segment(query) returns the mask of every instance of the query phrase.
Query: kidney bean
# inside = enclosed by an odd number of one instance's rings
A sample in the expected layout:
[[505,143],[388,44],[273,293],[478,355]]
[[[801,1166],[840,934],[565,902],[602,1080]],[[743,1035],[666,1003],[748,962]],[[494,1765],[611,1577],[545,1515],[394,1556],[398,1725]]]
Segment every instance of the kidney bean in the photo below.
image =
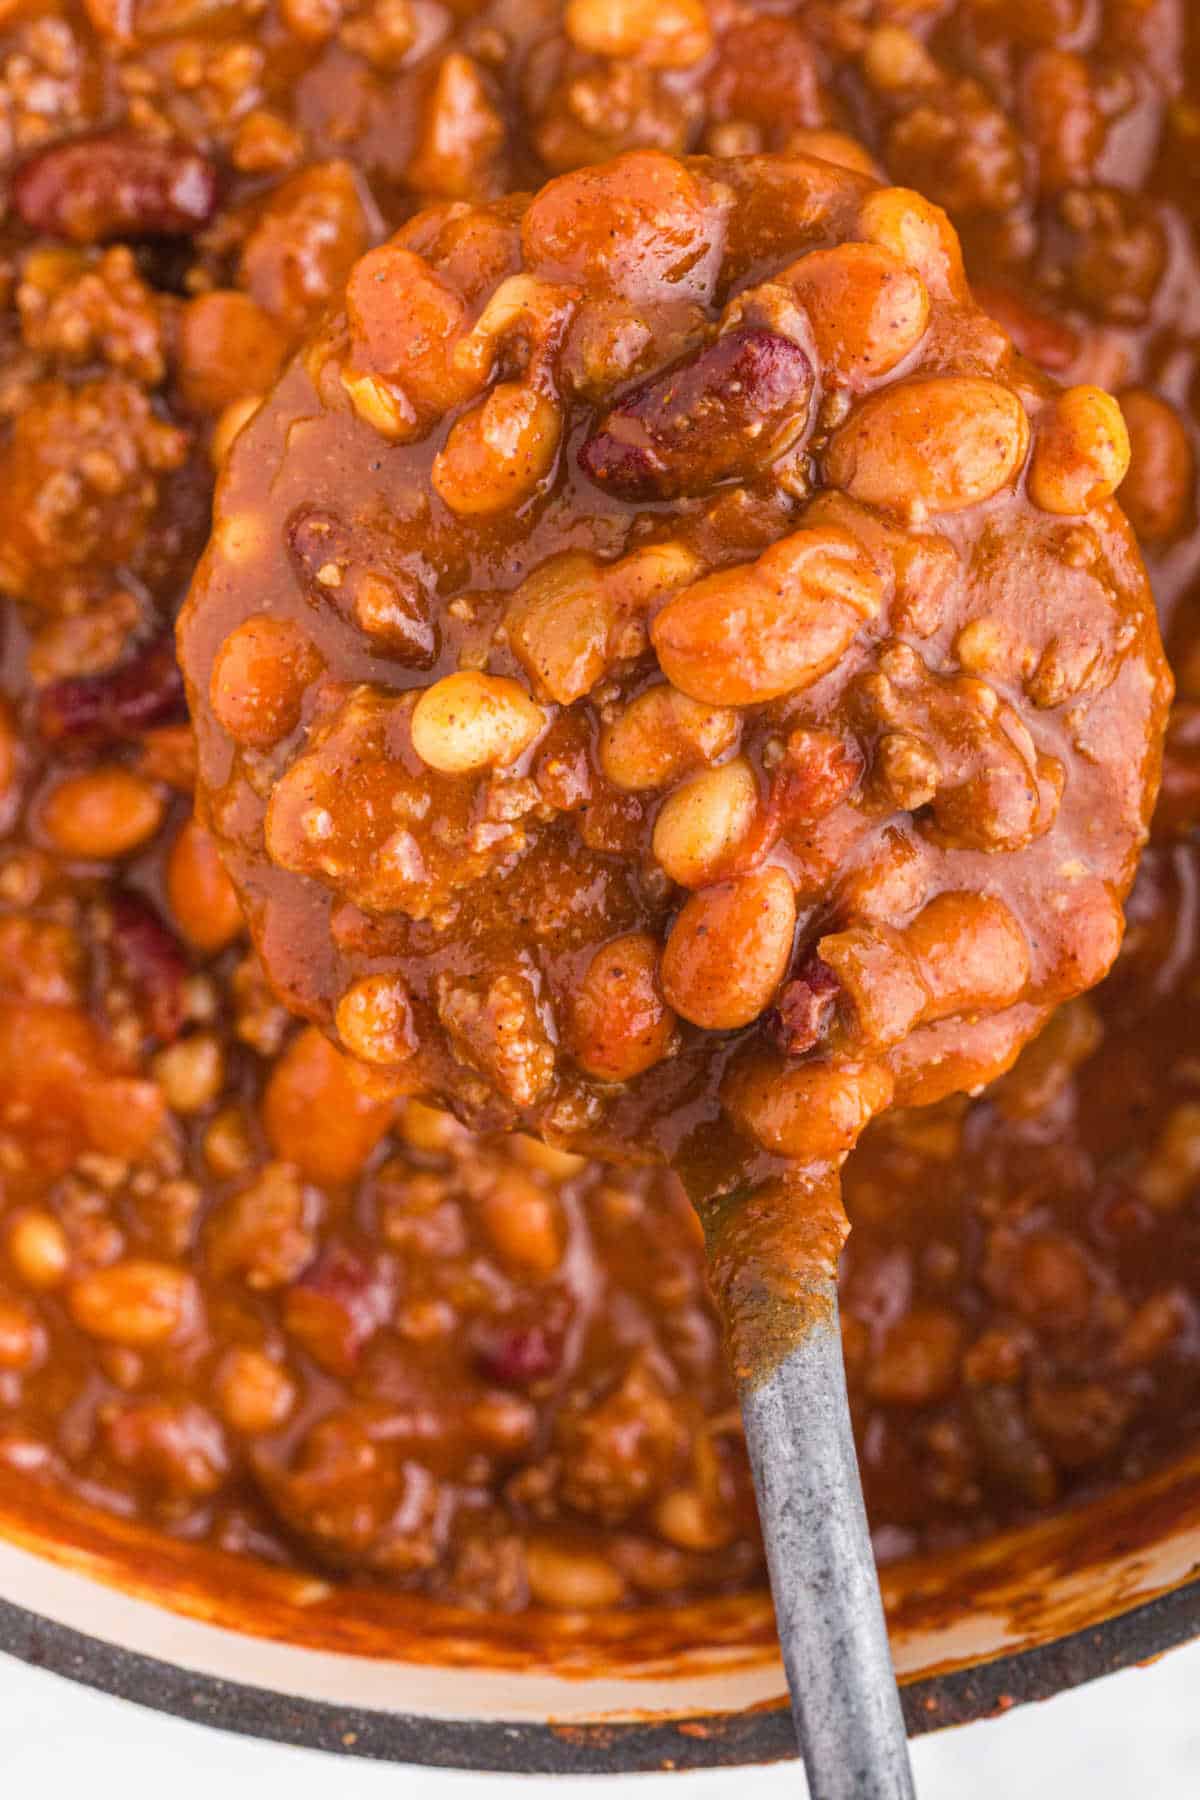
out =
[[975,283],[973,289],[977,303],[985,313],[1005,330],[1020,353],[1050,373],[1060,374],[1067,370],[1080,352],[1082,338],[1077,330],[1026,295],[1007,285]]
[[356,623],[383,651],[414,667],[427,668],[437,659],[440,631],[429,615],[428,597],[416,572],[408,568],[394,546],[378,533],[358,527],[354,532],[337,514],[325,509],[309,507],[301,509],[288,524],[288,544],[299,581],[314,604],[328,605]]
[[217,209],[218,185],[216,168],[205,154],[181,142],[160,142],[121,129],[80,137],[37,152],[16,170],[12,183],[12,202],[23,223],[35,233],[91,244],[119,238],[148,238],[191,234],[206,225]]
[[37,717],[39,734],[50,743],[68,742],[88,747],[138,738],[146,728],[183,718],[185,711],[184,687],[175,656],[173,635],[165,632],[146,643],[122,664],[98,674],[64,679],[47,685],[38,696]]
[[178,1035],[184,1020],[184,985],[188,972],[187,958],[179,942],[147,900],[130,890],[113,894],[111,905],[113,954],[124,975],[138,993],[150,1034],[161,1043],[171,1043]]
[[745,327],[727,332],[692,360],[651,378],[626,394],[589,435],[578,454],[582,469],[598,486],[627,500],[663,500],[705,493],[716,483],[734,477],[746,478],[790,447],[806,430],[814,375],[808,354],[792,340],[764,329]]
[[530,1321],[525,1323],[504,1322],[484,1334],[476,1350],[476,1363],[486,1378],[506,1387],[523,1388],[549,1379],[556,1374],[562,1363],[564,1346],[562,1325],[557,1322]]

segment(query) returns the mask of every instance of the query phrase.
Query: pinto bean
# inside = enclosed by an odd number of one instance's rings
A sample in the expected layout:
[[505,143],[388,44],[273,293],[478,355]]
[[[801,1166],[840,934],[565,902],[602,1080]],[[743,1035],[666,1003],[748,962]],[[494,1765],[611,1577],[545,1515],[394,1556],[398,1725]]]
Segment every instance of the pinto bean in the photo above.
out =
[[1076,386],[1056,396],[1038,422],[1038,431],[1030,466],[1028,486],[1031,499],[1043,510],[1058,514],[1082,514],[1109,498],[1124,480],[1131,462],[1130,437],[1118,402],[1102,390],[1092,386]]
[[710,1030],[731,1030],[748,1024],[767,1008],[782,980],[792,951],[797,911],[791,883],[782,869],[770,867],[703,890],[690,898],[673,925],[662,960],[661,975],[666,1001],[683,1017]]
[[1016,391],[991,380],[967,376],[936,376],[893,384],[868,398],[833,437],[825,458],[826,479],[856,499],[912,517],[933,512],[955,512],[984,501],[1014,481],[1024,461],[1029,439],[1028,420]]
[[849,243],[809,253],[778,278],[798,296],[808,313],[825,378],[854,387],[869,385],[894,369],[920,343],[929,322],[930,298],[920,275],[882,245]]
[[759,811],[758,787],[752,767],[741,758],[696,775],[672,790],[660,808],[653,831],[652,848],[657,863],[674,882],[689,888],[703,887],[718,879],[728,861],[752,830]]
[[882,584],[864,552],[849,534],[834,528],[801,529],[772,546],[754,562],[712,575],[682,590],[656,616],[650,632],[663,671],[677,687],[697,701],[731,707],[762,702],[810,685],[839,661],[863,625],[876,616],[882,603]]
[[214,664],[209,695],[216,718],[239,744],[265,749],[296,729],[305,693],[321,668],[321,659],[310,639],[294,622],[265,614],[246,620],[224,641]]
[[455,775],[490,767],[499,767],[514,763],[545,727],[547,717],[519,683],[508,678],[466,671],[443,678],[423,693],[412,714],[412,746],[425,764],[441,773]]
[[616,939],[595,953],[571,1009],[571,1045],[578,1063],[589,1073],[608,1081],[627,1081],[659,1062],[669,1053],[675,1036],[675,1018],[662,996],[659,973],[660,946],[648,933],[634,932]]
[[818,1061],[790,1065],[756,1056],[734,1065],[727,1076],[721,1092],[722,1103],[738,1125],[771,1152],[806,1162],[834,1162],[851,1150],[871,1118],[890,1104],[894,1081],[883,1064],[869,1063],[834,1066]]

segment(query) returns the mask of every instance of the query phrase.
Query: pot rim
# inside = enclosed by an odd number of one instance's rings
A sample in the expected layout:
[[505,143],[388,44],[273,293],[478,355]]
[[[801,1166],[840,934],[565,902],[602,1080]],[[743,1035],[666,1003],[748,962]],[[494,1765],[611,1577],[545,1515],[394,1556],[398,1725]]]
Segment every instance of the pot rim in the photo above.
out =
[[[780,1761],[797,1754],[790,1713],[781,1703],[730,1714],[579,1725],[438,1718],[373,1709],[352,1709],[205,1675],[66,1626],[0,1597],[0,1651],[100,1692],[179,1718],[250,1737],[343,1755],[447,1769],[528,1774],[607,1774],[694,1769]],[[1200,1635],[1200,1571],[1169,1592],[1051,1642],[903,1684],[902,1695],[909,1736],[985,1718],[1156,1657]]]

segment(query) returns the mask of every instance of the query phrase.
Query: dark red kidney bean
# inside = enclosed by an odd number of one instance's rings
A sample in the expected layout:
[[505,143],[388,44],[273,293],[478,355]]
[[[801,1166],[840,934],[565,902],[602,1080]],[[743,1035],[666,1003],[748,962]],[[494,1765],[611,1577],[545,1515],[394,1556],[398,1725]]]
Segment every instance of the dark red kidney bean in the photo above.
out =
[[363,1348],[392,1315],[395,1301],[395,1272],[388,1258],[361,1253],[342,1242],[325,1246],[286,1295],[284,1311],[285,1330],[323,1367],[337,1374],[348,1374],[356,1364]]
[[119,238],[149,238],[187,235],[204,226],[215,215],[218,199],[217,171],[209,157],[179,141],[157,141],[120,128],[73,139],[36,152],[18,167],[12,179],[12,202],[20,218],[31,231],[87,244]]
[[184,686],[176,659],[173,635],[164,632],[115,668],[92,676],[69,678],[50,684],[39,693],[37,704],[38,730],[45,741],[90,747],[133,739],[150,727],[183,719],[186,714]]
[[523,1388],[554,1376],[561,1366],[564,1347],[562,1331],[545,1323],[534,1322],[524,1324],[502,1325],[489,1332],[477,1348],[476,1359],[480,1371],[487,1379],[506,1387]]
[[138,893],[128,890],[115,893],[110,900],[112,953],[120,971],[136,992],[148,1033],[161,1043],[170,1043],[179,1035],[185,1016],[184,985],[190,969],[184,947],[148,901]]
[[[373,639],[380,652],[419,669],[431,667],[439,654],[440,636],[421,580],[404,563],[402,553],[377,530],[357,523],[353,531],[337,514],[320,508],[303,508],[290,519],[287,530],[289,548],[302,589],[313,604],[329,604]],[[337,570],[332,582],[326,573]]]
[[841,985],[836,974],[814,954],[796,975],[783,986],[771,1024],[772,1034],[783,1055],[798,1056],[810,1050],[824,1038],[833,1020]]
[[791,340],[765,329],[745,327],[728,332],[691,359],[634,387],[606,414],[581,447],[578,460],[585,473],[603,489],[629,501],[665,500],[702,494],[724,479],[747,476],[769,463],[805,433],[813,387],[813,369],[807,353]]

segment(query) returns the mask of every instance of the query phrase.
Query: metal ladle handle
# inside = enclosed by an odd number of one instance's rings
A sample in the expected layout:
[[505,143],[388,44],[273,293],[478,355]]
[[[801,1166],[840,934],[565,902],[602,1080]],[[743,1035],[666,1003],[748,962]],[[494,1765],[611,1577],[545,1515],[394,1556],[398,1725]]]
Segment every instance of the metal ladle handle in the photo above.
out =
[[789,1353],[770,1370],[741,1384],[740,1399],[764,1538],[780,1643],[812,1800],[914,1800],[915,1790],[867,1521],[850,1418],[834,1284],[824,1316],[813,1319]]

